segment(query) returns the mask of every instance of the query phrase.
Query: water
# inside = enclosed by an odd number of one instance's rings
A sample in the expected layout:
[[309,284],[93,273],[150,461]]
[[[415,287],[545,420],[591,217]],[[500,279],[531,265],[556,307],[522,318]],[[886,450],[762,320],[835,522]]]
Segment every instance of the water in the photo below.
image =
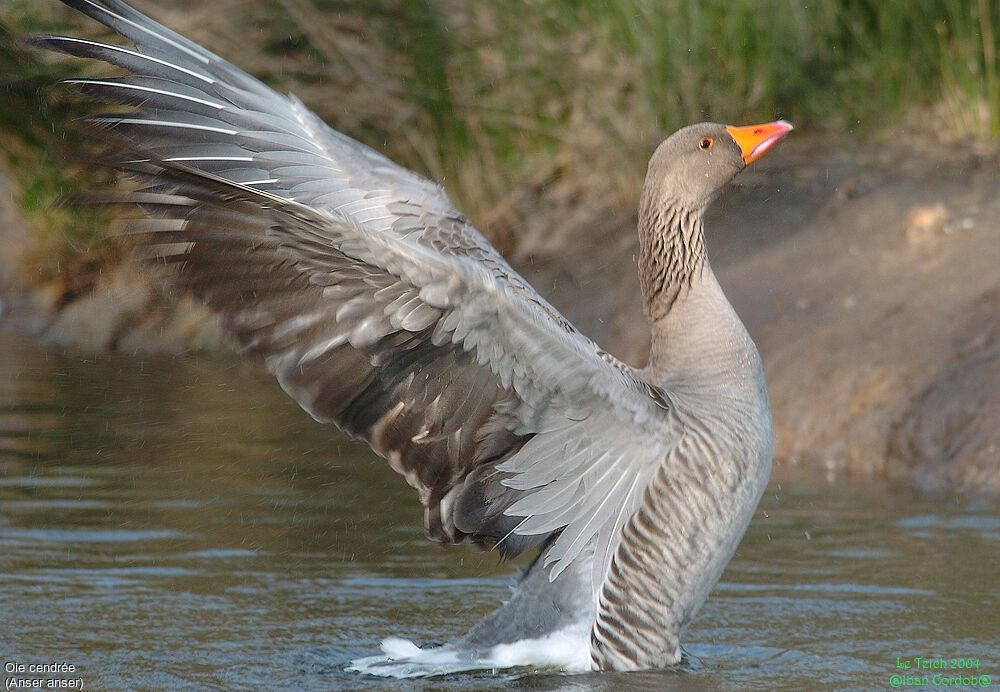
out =
[[[310,420],[259,369],[224,358],[82,358],[0,335],[0,654],[9,678],[81,680],[85,689],[384,689],[386,682],[345,670],[351,659],[378,654],[380,639],[396,634],[426,645],[458,636],[507,596],[515,567],[463,547],[444,550],[424,540],[416,493],[365,448]],[[1000,510],[995,503],[957,498],[929,498],[866,479],[856,484],[772,483],[736,557],[683,641],[689,658],[680,670],[633,674],[566,675],[555,671],[483,671],[393,684],[404,689],[618,690],[623,689],[887,689],[900,661],[934,657],[979,659],[977,674],[1000,677]],[[75,665],[76,672],[17,673],[16,665]]]

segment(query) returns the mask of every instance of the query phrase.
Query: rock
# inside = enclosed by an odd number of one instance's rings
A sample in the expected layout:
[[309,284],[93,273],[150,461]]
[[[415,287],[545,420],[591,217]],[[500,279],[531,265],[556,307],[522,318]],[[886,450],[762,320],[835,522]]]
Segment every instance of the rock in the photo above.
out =
[[944,235],[949,216],[947,207],[941,203],[929,205],[919,205],[914,207],[907,213],[904,223],[904,231],[907,243],[913,246],[922,247],[931,245],[939,238]]
[[43,341],[53,344],[78,347],[90,351],[113,351],[121,332],[146,312],[152,296],[152,291],[148,283],[136,277],[136,266],[127,262],[98,283],[90,294],[72,301],[56,313],[52,322],[43,334]]
[[160,293],[151,302],[151,308],[145,315],[122,330],[116,344],[116,350],[127,353],[147,353],[151,351],[174,354],[191,351],[202,351],[215,352],[232,349],[232,345],[219,328],[217,317],[200,303],[188,295]]
[[[758,344],[768,373],[776,435],[776,478],[781,478],[784,461],[809,467],[908,478],[923,488],[1000,494],[997,424],[1000,410],[1000,368],[994,344],[999,340],[984,325],[1000,325],[1000,305],[991,296],[1000,289],[1000,178],[988,167],[955,179],[927,178],[927,163],[884,170],[863,197],[839,198],[834,187],[816,201],[813,213],[791,237],[735,261],[719,278]],[[913,204],[929,197],[947,202]]]
[[1000,494],[1000,319],[1000,288],[982,294],[968,314],[959,335],[956,357],[927,383],[893,427],[889,442],[890,458],[900,466],[909,470],[918,486],[929,491],[953,490],[978,494]]

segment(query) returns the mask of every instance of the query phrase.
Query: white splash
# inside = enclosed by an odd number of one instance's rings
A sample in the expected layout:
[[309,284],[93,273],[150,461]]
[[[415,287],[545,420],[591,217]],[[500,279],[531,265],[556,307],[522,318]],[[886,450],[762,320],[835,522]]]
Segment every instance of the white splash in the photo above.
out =
[[571,672],[589,671],[589,646],[590,622],[568,627],[540,638],[520,640],[512,643],[500,644],[484,650],[461,648],[450,644],[423,650],[408,640],[394,637],[383,640],[381,644],[383,655],[368,657],[353,661],[347,670],[378,676],[398,678],[427,677],[469,671],[522,667],[553,668]]

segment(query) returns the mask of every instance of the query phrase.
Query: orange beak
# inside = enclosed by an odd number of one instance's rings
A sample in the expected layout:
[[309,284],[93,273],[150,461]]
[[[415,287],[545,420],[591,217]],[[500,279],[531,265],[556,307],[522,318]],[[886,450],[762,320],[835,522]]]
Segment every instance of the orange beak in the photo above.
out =
[[761,156],[793,129],[792,125],[786,121],[780,120],[770,123],[740,127],[726,126],[727,130],[739,146],[745,163],[749,164]]

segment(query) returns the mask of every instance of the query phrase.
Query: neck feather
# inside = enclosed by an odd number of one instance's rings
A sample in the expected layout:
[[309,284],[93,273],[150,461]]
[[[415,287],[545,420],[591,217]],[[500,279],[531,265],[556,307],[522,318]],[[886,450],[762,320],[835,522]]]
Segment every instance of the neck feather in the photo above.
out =
[[654,322],[664,317],[683,294],[691,288],[694,280],[703,270],[706,265],[706,255],[703,231],[703,210],[691,211],[679,205],[664,204],[662,200],[653,200],[653,195],[644,195],[639,208],[639,276],[646,314]]

